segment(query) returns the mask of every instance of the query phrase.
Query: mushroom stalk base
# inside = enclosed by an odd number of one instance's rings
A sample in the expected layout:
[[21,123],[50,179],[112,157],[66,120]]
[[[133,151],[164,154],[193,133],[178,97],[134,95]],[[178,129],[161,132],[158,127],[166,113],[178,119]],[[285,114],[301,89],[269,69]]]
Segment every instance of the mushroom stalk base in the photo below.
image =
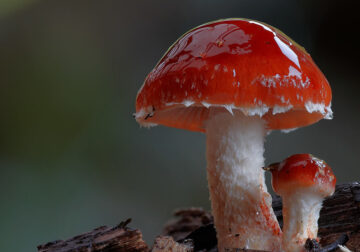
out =
[[206,124],[207,164],[207,174],[213,215],[217,234],[219,251],[223,251],[227,248],[243,248],[273,251],[279,251],[281,231],[271,206],[271,197],[268,193],[265,183],[263,167],[265,162],[263,156],[264,150],[265,122],[256,116],[248,117],[239,112],[234,114],[212,111]]
[[317,195],[309,189],[302,189],[296,192],[291,192],[285,195],[282,195],[283,203],[283,218],[284,222],[283,233],[283,249],[287,252],[300,252],[305,251],[304,245],[307,239],[316,239],[318,231],[318,221],[323,199],[321,196]]

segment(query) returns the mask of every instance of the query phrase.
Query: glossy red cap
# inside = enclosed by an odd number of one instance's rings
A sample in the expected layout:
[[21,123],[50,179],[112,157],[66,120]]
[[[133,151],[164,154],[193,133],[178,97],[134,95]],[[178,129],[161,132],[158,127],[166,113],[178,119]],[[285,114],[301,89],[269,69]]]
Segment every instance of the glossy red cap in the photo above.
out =
[[322,160],[317,158],[310,154],[296,154],[289,157],[280,163],[272,164],[269,168],[272,173],[272,185],[275,192],[280,195],[283,195],[292,191],[296,191],[302,188],[310,188],[319,193],[324,197],[331,195],[335,191],[336,179],[331,168]]
[[268,129],[289,129],[309,125],[323,118],[331,118],[331,89],[325,77],[305,50],[277,29],[260,22],[242,19],[226,19],[205,24],[191,30],[178,39],[169,49],[147,77],[136,98],[136,109],[135,118],[141,125],[148,126],[159,124],[196,131],[205,131],[204,122],[209,116],[209,107],[218,107],[230,110],[240,109],[244,114],[261,116],[267,123]]

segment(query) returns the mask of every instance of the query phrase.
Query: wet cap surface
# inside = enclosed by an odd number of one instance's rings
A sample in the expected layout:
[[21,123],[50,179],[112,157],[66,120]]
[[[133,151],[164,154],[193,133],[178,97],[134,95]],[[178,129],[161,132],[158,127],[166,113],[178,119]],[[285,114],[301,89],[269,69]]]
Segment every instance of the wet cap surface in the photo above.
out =
[[307,52],[277,29],[262,23],[255,21],[241,19],[229,19],[217,21],[199,26],[183,35],[179,40],[174,43],[147,77],[136,98],[136,119],[142,126],[151,126],[157,124],[196,131],[205,131],[204,124],[209,114],[209,108],[215,107],[230,111],[239,110],[250,116],[261,116],[267,123],[268,129],[289,129],[309,125],[323,118],[331,118],[331,89],[326,79]]
[[306,188],[313,187],[314,191],[318,191],[326,196],[331,195],[335,189],[336,179],[330,167],[326,162],[310,154],[296,154],[289,157],[280,163],[274,165],[271,170],[272,174],[272,184],[275,192],[281,195],[292,190],[297,190],[301,188]]

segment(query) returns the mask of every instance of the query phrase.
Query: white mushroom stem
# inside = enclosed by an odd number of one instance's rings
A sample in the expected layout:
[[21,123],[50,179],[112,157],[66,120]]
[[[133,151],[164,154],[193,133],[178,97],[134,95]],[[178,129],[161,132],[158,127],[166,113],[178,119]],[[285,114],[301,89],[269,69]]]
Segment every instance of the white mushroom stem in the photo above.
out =
[[283,219],[284,223],[283,230],[283,249],[288,252],[296,252],[305,251],[304,248],[305,243],[308,238],[313,239],[317,239],[319,213],[322,206],[323,197],[310,188],[303,188],[296,191],[289,192],[282,195],[283,205]]
[[232,115],[228,112],[219,112],[219,110],[212,110],[206,124],[207,166],[208,181],[213,215],[217,234],[219,251],[223,251],[227,248],[244,248],[273,251],[278,250],[281,242],[279,238],[281,231],[271,206],[271,197],[268,193],[265,183],[263,167],[264,163],[263,152],[264,154],[265,122],[257,116],[246,117],[240,112],[236,112]]

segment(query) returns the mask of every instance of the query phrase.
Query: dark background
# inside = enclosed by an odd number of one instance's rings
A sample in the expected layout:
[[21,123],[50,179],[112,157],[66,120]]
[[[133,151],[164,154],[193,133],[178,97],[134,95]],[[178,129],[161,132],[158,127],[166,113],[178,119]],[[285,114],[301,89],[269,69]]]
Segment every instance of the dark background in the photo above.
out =
[[340,183],[359,179],[360,133],[359,62],[358,32],[358,9],[352,5],[357,1],[303,1],[235,0],[231,1],[189,0],[176,1],[164,0],[151,1],[147,0],[130,1],[112,0],[37,0],[0,0],[0,251],[34,251],[37,244],[57,239],[64,239],[104,224],[115,225],[126,218],[133,217],[132,226],[142,230],[146,240],[151,243],[175,208],[187,206],[200,206],[209,209],[205,167],[205,135],[162,127],[149,129],[140,128],[132,118],[136,94],[145,77],[168,47],[182,34],[192,27],[220,18],[241,17],[256,19],[277,27],[305,47],[327,77],[332,87],[334,117],[332,121],[323,120],[315,125],[286,134],[274,132],[266,139],[266,163],[282,160],[290,154],[308,152],[325,159],[333,168]]

